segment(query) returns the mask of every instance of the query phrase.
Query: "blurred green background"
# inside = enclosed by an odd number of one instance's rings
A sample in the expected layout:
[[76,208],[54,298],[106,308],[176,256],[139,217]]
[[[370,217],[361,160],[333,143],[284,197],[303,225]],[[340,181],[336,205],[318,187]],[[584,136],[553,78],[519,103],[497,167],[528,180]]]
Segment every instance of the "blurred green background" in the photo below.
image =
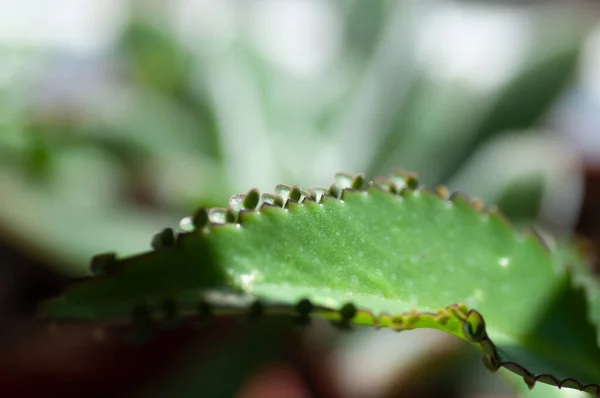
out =
[[[0,16],[0,238],[0,330],[10,330],[30,312],[34,302],[70,277],[86,275],[90,256],[107,250],[126,255],[149,249],[151,235],[167,225],[173,227],[199,205],[223,206],[231,195],[255,187],[270,192],[277,183],[328,186],[335,171],[364,172],[371,178],[397,167],[417,172],[426,185],[444,184],[497,205],[517,224],[530,224],[562,236],[596,230],[600,219],[587,218],[586,231],[577,230],[586,198],[586,177],[597,172],[600,161],[600,4],[593,2],[552,2],[295,0],[61,1],[50,3],[31,1],[7,1]],[[319,326],[306,331],[289,331],[292,340],[299,338],[308,346],[325,347],[304,361],[312,368],[326,353],[330,367],[324,384],[335,385],[337,393],[301,396],[388,397],[424,394],[423,380],[430,380],[435,392],[447,396],[491,396],[512,391],[496,377],[486,375],[475,354],[436,332],[430,338],[361,330],[349,336]],[[239,387],[280,350],[264,342],[271,326],[229,340],[208,367],[217,377],[191,359],[175,361],[186,370],[164,373],[160,396],[250,396]],[[231,390],[208,389],[217,380]],[[433,363],[454,364],[439,373]],[[236,345],[258,347],[254,350],[235,349]]]

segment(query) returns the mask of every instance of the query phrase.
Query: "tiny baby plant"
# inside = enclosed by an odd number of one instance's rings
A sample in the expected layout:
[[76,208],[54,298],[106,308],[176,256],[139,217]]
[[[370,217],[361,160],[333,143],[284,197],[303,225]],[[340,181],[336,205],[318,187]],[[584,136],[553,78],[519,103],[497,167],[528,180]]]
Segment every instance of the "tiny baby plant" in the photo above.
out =
[[152,239],[153,251],[121,259],[112,254],[97,255],[92,261],[92,276],[72,283],[60,296],[43,302],[37,316],[57,322],[80,321],[110,323],[133,323],[139,327],[205,316],[254,316],[287,315],[305,324],[313,317],[327,318],[343,329],[355,324],[391,328],[398,331],[422,328],[435,328],[472,343],[482,353],[484,365],[493,371],[503,367],[521,376],[530,389],[538,382],[600,394],[600,352],[596,325],[600,319],[600,292],[580,251],[568,244],[547,242],[532,230],[517,231],[497,209],[485,209],[482,203],[441,187],[432,192],[422,187],[412,173],[394,172],[388,177],[366,183],[361,175],[339,174],[329,189],[315,188],[306,191],[297,186],[278,185],[273,193],[260,194],[255,190],[231,197],[227,208],[202,208],[181,221],[181,234],[166,228]]

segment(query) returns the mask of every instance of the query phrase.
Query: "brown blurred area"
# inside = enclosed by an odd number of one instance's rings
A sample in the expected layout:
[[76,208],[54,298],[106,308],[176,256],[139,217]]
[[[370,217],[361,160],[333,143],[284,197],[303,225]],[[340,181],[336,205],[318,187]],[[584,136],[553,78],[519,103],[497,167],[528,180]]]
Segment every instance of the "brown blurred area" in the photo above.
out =
[[581,209],[578,220],[576,230],[578,235],[589,240],[595,252],[596,257],[595,268],[600,273],[600,263],[597,254],[600,249],[600,165],[596,163],[587,165],[585,169],[585,189]]

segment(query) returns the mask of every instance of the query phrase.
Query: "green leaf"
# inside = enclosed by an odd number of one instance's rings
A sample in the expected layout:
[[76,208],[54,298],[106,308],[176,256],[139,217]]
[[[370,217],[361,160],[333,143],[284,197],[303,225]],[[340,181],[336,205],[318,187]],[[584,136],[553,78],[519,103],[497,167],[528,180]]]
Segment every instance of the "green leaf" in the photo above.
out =
[[247,198],[233,196],[230,208],[200,211],[186,225],[200,228],[179,235],[175,242],[165,238],[158,250],[118,261],[102,276],[71,286],[62,296],[44,303],[39,316],[58,320],[127,321],[134,310],[138,319],[142,307],[148,317],[165,318],[173,315],[173,307],[166,315],[164,302],[177,303],[177,316],[193,316],[208,305],[216,315],[249,313],[251,317],[273,314],[288,314],[305,323],[310,315],[326,317],[343,329],[352,323],[401,330],[420,328],[440,329],[472,343],[483,352],[484,362],[494,371],[501,365],[524,377],[528,386],[538,381],[597,392],[600,377],[600,358],[595,328],[587,322],[586,299],[581,291],[573,288],[568,274],[561,271],[567,258],[562,251],[550,251],[535,233],[515,231],[498,211],[482,211],[482,206],[459,194],[448,197],[445,188],[433,193],[420,187],[412,174],[396,173],[388,179],[377,179],[365,188],[361,178],[339,174],[331,188],[306,192],[297,187],[278,186],[276,195],[262,195],[258,210],[253,210],[255,191]]
[[134,75],[141,83],[159,91],[170,93],[177,92],[183,89],[186,77],[190,68],[189,56],[179,45],[172,36],[146,21],[140,20],[133,20],[127,25],[119,43],[119,48],[127,60]]
[[[573,277],[574,284],[582,289],[586,295],[589,308],[589,318],[594,325],[598,325],[600,321],[600,281],[595,274],[596,272],[592,266],[593,262],[598,260],[597,255],[587,242],[575,240],[569,244],[564,243],[558,246],[556,250],[559,255],[563,256],[562,262],[568,265]],[[600,332],[598,334],[597,344],[600,345]]]
[[[520,71],[507,82],[500,90],[487,111],[483,115],[478,125],[471,134],[472,138],[460,146],[454,146],[455,153],[453,158],[449,158],[445,163],[440,177],[440,181],[445,181],[455,174],[466,156],[487,140],[496,134],[514,130],[521,130],[531,128],[546,114],[571,81],[578,65],[584,35],[586,31],[585,24],[574,25],[572,18],[556,19],[551,18],[546,21],[540,21],[543,26],[539,33],[541,42],[547,44],[531,50],[537,52],[536,56],[529,60]],[[557,30],[548,27],[559,21],[571,29]]]
[[532,174],[524,174],[515,179],[501,192],[497,201],[497,206],[501,209],[504,214],[512,220],[530,220],[535,218],[539,211],[541,205],[544,187],[544,176],[540,174]]

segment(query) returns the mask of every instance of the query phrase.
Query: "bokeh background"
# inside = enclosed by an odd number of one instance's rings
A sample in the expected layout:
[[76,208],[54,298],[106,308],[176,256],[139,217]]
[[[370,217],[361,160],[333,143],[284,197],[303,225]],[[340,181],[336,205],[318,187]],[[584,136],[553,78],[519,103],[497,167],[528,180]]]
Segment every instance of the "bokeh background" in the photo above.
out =
[[600,3],[595,1],[227,0],[55,0],[1,0],[0,5],[0,361],[0,396],[281,397],[447,397],[546,396],[550,391],[538,386],[533,392],[515,391],[511,375],[488,375],[475,350],[443,334],[430,331],[396,333],[360,329],[348,335],[319,322],[307,329],[290,328],[277,320],[254,323],[218,321],[193,332],[185,329],[165,332],[145,347],[127,345],[109,332],[101,342],[95,340],[93,327],[71,325],[52,332],[28,321],[38,301],[59,291],[69,278],[87,275],[90,256],[112,250],[122,256],[148,250],[151,236],[166,225],[176,228],[179,220],[200,205],[224,205],[231,194],[254,188],[270,192],[277,183],[329,186],[336,171],[363,172],[370,178],[396,168],[416,171],[427,186],[442,184],[497,205],[518,225],[531,224],[561,237],[575,234],[600,243]]

